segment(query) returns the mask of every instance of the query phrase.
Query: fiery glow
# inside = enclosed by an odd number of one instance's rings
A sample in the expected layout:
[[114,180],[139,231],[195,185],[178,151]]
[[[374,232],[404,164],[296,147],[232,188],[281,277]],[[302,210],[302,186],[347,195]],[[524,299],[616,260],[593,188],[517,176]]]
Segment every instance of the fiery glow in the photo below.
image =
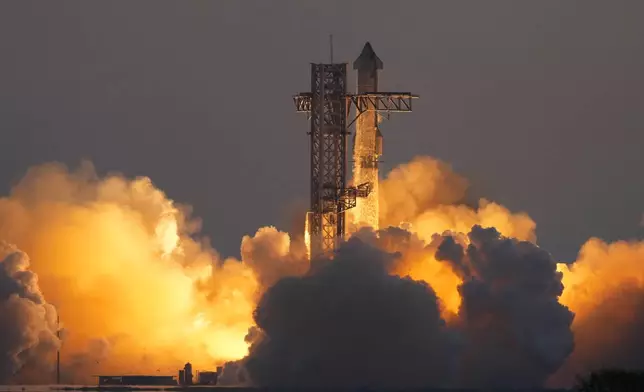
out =
[[639,368],[641,364],[641,328],[644,322],[642,315],[642,308],[644,304],[644,242],[631,242],[621,241],[613,243],[606,243],[596,238],[591,238],[582,246],[577,260],[571,265],[559,264],[558,269],[563,275],[564,292],[559,300],[576,314],[572,327],[575,338],[575,349],[565,365],[550,381],[553,386],[568,385],[574,381],[574,375],[582,373],[602,367]]
[[[608,244],[594,237],[584,244],[580,251],[578,260],[571,266],[560,264],[559,269],[563,274],[564,291],[560,301],[575,311],[576,317],[574,326],[584,324],[588,318],[598,306],[612,298],[616,301],[613,306],[618,307],[626,304],[618,301],[619,293],[626,288],[630,287],[644,290],[644,242],[619,242]],[[626,314],[632,309],[624,309]]]
[[306,255],[306,259],[309,260],[311,259],[311,236],[310,229],[309,225],[310,213],[305,214],[304,238],[305,247]]
[[[434,236],[445,232],[466,233],[475,225],[486,227],[495,227],[502,235],[522,240],[535,241],[536,237],[534,232],[536,225],[528,215],[523,213],[513,213],[499,204],[481,198],[477,209],[461,203],[467,191],[467,180],[454,172],[446,164],[428,157],[419,157],[406,164],[401,165],[392,170],[377,186],[379,202],[373,204],[363,199],[362,209],[358,208],[352,210],[349,216],[353,230],[366,226],[376,228],[398,227],[416,235],[421,242],[403,251],[404,259],[392,272],[396,274],[427,282],[435,290],[443,305],[444,316],[449,317],[457,312],[461,302],[461,298],[458,290],[461,280],[447,265],[435,259],[432,251],[422,248],[431,244]],[[363,218],[365,208],[372,212],[379,211],[379,225],[368,225]],[[401,250],[399,243],[386,243],[382,246],[387,250],[393,252]],[[354,175],[365,172],[356,167]],[[462,241],[467,242],[465,236]]]
[[[418,246],[407,247],[403,255],[403,259],[392,272],[400,276],[409,276],[415,280],[424,281],[430,284],[440,299],[443,306],[443,310],[444,316],[449,318],[451,315],[457,313],[461,302],[461,298],[457,288],[462,282],[462,281],[447,264],[437,261],[434,257],[433,250],[429,252],[425,250],[423,243]],[[394,252],[400,250],[399,244],[385,244],[384,248],[389,251]]]
[[401,165],[390,172],[386,179],[381,182],[380,201],[381,212],[380,226],[408,227],[422,239],[429,243],[434,234],[449,231],[467,233],[475,223],[487,227],[496,227],[502,235],[535,242],[536,237],[534,233],[536,225],[528,215],[523,213],[512,213],[503,206],[484,199],[480,199],[478,209],[462,204],[468,187],[466,179],[455,173],[448,165],[428,157],[419,157],[406,164]]
[[[307,273],[311,242],[308,214],[303,237],[293,241],[289,235],[269,226],[241,239],[240,259],[221,259],[211,247],[195,239],[199,225],[190,219],[185,209],[171,201],[146,178],[130,180],[115,175],[100,180],[88,164],[73,173],[58,165],[45,165],[32,169],[6,198],[0,199],[0,240],[12,243],[28,254],[46,300],[57,308],[65,328],[62,355],[63,369],[69,382],[88,382],[81,376],[99,372],[159,372],[172,374],[188,359],[198,369],[211,369],[225,361],[241,359],[248,353],[247,333],[254,324],[252,314],[263,292],[282,277]],[[513,213],[498,204],[482,199],[476,208],[463,203],[468,181],[452,172],[449,166],[430,158],[418,158],[393,170],[377,187],[379,222],[371,227],[400,227],[414,234],[410,237],[380,234],[379,245],[391,252],[401,251],[403,260],[395,264],[393,273],[429,283],[441,300],[443,316],[448,320],[458,312],[461,300],[458,288],[462,281],[447,263],[435,260],[435,235],[447,232],[466,233],[475,225],[496,228],[502,235],[535,242],[535,223],[525,214]],[[609,303],[613,325],[628,325],[636,314],[634,300],[626,298],[625,287],[644,292],[644,242],[607,244],[593,238],[585,244],[574,267],[559,266],[565,287],[561,301],[577,314],[573,326],[582,349],[576,350],[572,360],[580,363],[613,345],[621,336],[593,316]],[[583,343],[591,330],[603,332],[602,342],[592,345]],[[353,220],[355,226],[365,225],[365,220]],[[360,211],[352,218],[361,219]]]
[[0,238],[19,247],[29,255],[47,301],[57,308],[66,331],[61,360],[69,382],[89,382],[88,376],[97,371],[162,372],[173,375],[179,366],[189,360],[198,369],[211,369],[225,361],[238,359],[247,354],[248,346],[244,339],[253,322],[252,313],[261,290],[254,270],[245,262],[233,259],[221,261],[213,250],[193,240],[190,232],[195,226],[182,211],[146,178],[130,180],[117,176],[99,179],[89,164],[72,173],[61,165],[46,165],[30,170],[7,198],[0,199]]
[[176,211],[168,211],[162,215],[155,229],[155,233],[157,237],[162,253],[162,257],[168,257],[177,249],[179,242],[178,227],[175,216]]
[[[460,203],[464,198],[468,183],[464,178],[453,172],[448,165],[428,157],[420,157],[394,169],[380,184],[381,227],[399,227],[414,233],[426,245],[431,243],[434,236],[445,232],[466,233],[476,224],[486,227],[495,227],[503,235],[525,240],[535,241],[534,229],[536,225],[525,213],[514,214],[498,204],[481,199],[478,209]],[[457,288],[462,281],[448,266],[434,259],[433,253],[422,249],[422,245],[415,251],[406,250],[404,261],[394,272],[402,276],[407,276],[430,283],[443,303],[446,316],[457,311],[461,301]],[[390,246],[388,250],[396,250],[394,246]]]
[[198,313],[193,322],[193,326],[194,330],[198,330],[202,329],[210,324],[210,322],[209,321],[205,319],[205,317],[204,313]]

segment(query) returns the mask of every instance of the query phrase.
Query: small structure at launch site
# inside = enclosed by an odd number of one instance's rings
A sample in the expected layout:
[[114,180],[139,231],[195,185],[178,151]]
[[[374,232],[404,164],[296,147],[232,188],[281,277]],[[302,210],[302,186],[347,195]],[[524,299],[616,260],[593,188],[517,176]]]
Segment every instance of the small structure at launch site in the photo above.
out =
[[179,384],[187,386],[192,385],[193,379],[192,366],[189,362],[184,365],[184,367],[183,371],[180,370],[179,374],[180,378],[179,380]]
[[173,376],[143,375],[114,375],[110,376],[104,375],[98,375],[98,385],[101,386],[172,386],[176,386],[177,382]]
[[216,385],[218,380],[218,372],[214,371],[202,371],[197,373],[198,385]]
[[[307,214],[305,234],[308,244],[310,258],[333,252],[345,236],[347,228],[346,211],[357,207],[354,217],[354,225],[378,228],[378,164],[382,151],[382,135],[378,127],[378,113],[408,112],[412,110],[412,99],[418,97],[408,93],[378,92],[378,70],[383,69],[383,64],[368,41],[352,67],[358,71],[357,93],[347,94],[347,63],[311,64],[311,92],[301,93],[294,97],[296,111],[308,113],[310,117],[310,136],[311,140],[310,163],[310,209]],[[353,153],[355,160],[353,186],[347,186],[347,138],[349,127],[356,123]],[[348,121],[352,107],[356,110],[352,121]]]
[[[196,377],[197,381],[196,385],[216,385],[218,381],[219,375],[223,372],[223,367],[217,367],[217,371],[197,371]],[[183,369],[178,370],[178,384],[185,387],[193,385],[193,371],[191,363],[186,363]]]
[[194,385],[208,385],[213,386],[217,384],[219,377],[223,370],[223,367],[217,367],[217,371],[205,371],[197,372],[197,383],[193,385],[193,369],[191,363],[185,363],[184,368],[178,371],[178,380],[174,376],[158,375],[102,375],[94,376],[98,378],[98,386],[130,386],[175,386],[188,387]]

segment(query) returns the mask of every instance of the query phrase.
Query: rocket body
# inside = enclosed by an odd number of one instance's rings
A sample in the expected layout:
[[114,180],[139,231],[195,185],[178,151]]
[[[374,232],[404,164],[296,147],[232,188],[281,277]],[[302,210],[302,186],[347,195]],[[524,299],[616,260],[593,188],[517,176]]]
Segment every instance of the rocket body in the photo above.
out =
[[[353,151],[354,164],[353,177],[354,185],[370,182],[373,188],[367,197],[357,199],[356,206],[352,211],[353,219],[353,229],[368,226],[375,230],[379,229],[379,221],[378,163],[382,150],[382,135],[378,127],[378,115],[374,100],[369,100],[364,112],[360,114],[356,122]],[[378,93],[378,70],[383,69],[383,63],[377,56],[369,43],[366,43],[359,57],[353,64],[353,68],[357,70],[357,94]]]

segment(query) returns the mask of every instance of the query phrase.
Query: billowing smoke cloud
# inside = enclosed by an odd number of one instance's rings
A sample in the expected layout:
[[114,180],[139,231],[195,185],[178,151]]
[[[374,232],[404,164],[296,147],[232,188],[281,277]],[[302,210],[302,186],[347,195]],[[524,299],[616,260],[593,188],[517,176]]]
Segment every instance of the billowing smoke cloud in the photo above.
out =
[[[256,311],[255,319],[264,334],[252,348],[246,367],[253,381],[261,386],[378,387],[446,387],[540,387],[562,365],[573,348],[572,313],[557,301],[563,288],[557,266],[548,253],[531,243],[503,237],[494,229],[476,226],[466,235],[445,233],[426,245],[413,234],[397,228],[386,229],[375,234],[366,230],[359,232],[343,246],[333,260],[305,277],[282,279],[265,294]],[[396,275],[409,261],[418,259],[449,268],[458,276],[457,289],[462,298],[458,311],[446,320],[441,315],[442,302],[427,283]]]
[[[380,228],[388,228],[380,233],[380,246],[389,251],[400,251],[404,245],[402,256],[405,262],[397,264],[393,272],[401,276],[407,276],[429,283],[435,290],[444,306],[443,314],[447,319],[457,312],[461,302],[461,296],[457,289],[463,280],[447,264],[436,262],[434,257],[435,249],[432,245],[436,235],[449,232],[462,236],[469,232],[474,225],[496,228],[501,234],[508,237],[535,242],[535,223],[525,213],[513,213],[499,204],[483,199],[476,201],[468,194],[468,181],[453,171],[449,165],[429,157],[416,157],[410,162],[394,168],[380,184]],[[396,234],[391,227],[404,229]]]
[[27,255],[14,246],[0,241],[0,383],[7,383],[12,381],[12,377],[22,370],[25,363],[30,362],[36,366],[40,366],[47,369],[60,344],[57,334],[58,329],[56,310],[45,301],[39,286],[37,277],[30,269],[30,261]]
[[417,157],[408,163],[400,165],[387,174],[386,179],[380,183],[380,216],[381,228],[390,225],[395,226],[402,222],[410,222],[429,209],[444,205],[455,205],[464,202],[469,183],[465,178],[453,172],[450,166],[443,162],[427,157]]
[[[116,174],[100,179],[89,164],[72,173],[61,165],[43,165],[30,170],[8,197],[0,199],[0,240],[17,245],[2,248],[0,335],[2,358],[1,381],[51,382],[53,357],[59,342],[56,336],[56,308],[64,326],[62,349],[63,382],[94,382],[85,376],[102,372],[174,374],[188,360],[200,371],[226,363],[222,384],[337,386],[540,386],[549,375],[553,384],[568,385],[577,373],[601,366],[644,367],[643,344],[638,332],[644,324],[644,245],[640,243],[606,243],[590,239],[570,270],[560,265],[565,289],[549,255],[536,246],[535,223],[524,213],[514,213],[491,201],[469,202],[467,182],[443,163],[429,158],[419,158],[394,170],[381,184],[381,232],[360,231],[334,259],[309,270],[302,241],[268,226],[241,240],[240,259],[222,259],[199,234],[200,222],[190,217],[190,209],[172,202],[146,178],[128,179]],[[572,351],[571,320],[575,343]]]
[[391,275],[387,271],[395,261],[392,255],[368,245],[358,238],[353,238],[342,247],[332,262],[317,270],[312,276],[284,278],[266,292],[256,310],[255,321],[265,334],[253,347],[245,366],[256,384],[270,386],[351,387],[369,386],[388,387],[409,387],[431,385],[447,385],[453,370],[451,358],[455,344],[440,315],[436,295],[427,284]]
[[[188,360],[198,369],[212,369],[228,360],[242,358],[248,352],[248,343],[243,340],[253,323],[252,312],[264,287],[279,278],[278,270],[290,275],[298,273],[297,244],[292,244],[288,236],[272,228],[260,229],[255,237],[243,238],[243,260],[221,259],[205,240],[198,239],[199,222],[189,217],[190,210],[171,201],[146,178],[127,179],[117,174],[99,178],[89,163],[72,172],[57,163],[32,168],[6,198],[0,198],[0,239],[16,244],[31,257],[33,269],[49,303],[55,304],[66,332],[61,353],[63,383],[83,383],[96,382],[90,376],[98,372],[172,374]],[[8,297],[14,286],[7,289],[4,315],[15,313],[16,317],[3,317],[3,326],[7,355],[12,361],[3,372],[8,374],[24,363],[33,367],[38,365],[31,354],[47,340],[45,324],[53,316],[34,283],[29,283],[18,297]],[[35,376],[29,382],[51,382],[52,372],[29,372]],[[36,276],[21,272],[6,279],[30,279]],[[8,258],[7,265],[18,265],[15,260],[27,260],[25,255]],[[34,324],[23,333],[25,322]],[[277,265],[281,261],[289,261],[288,266]],[[46,360],[52,367],[53,358]]]
[[[525,214],[514,214],[497,204],[481,199],[477,209],[466,203],[467,182],[444,164],[429,158],[419,158],[394,170],[381,184],[381,226],[391,226],[375,234],[364,229],[354,234],[353,253],[343,249],[335,259],[311,271],[307,277],[283,280],[267,293],[257,310],[256,321],[265,334],[254,347],[247,364],[250,375],[258,385],[386,385],[393,380],[401,386],[491,386],[514,387],[541,386],[562,364],[573,349],[571,326],[574,314],[557,301],[563,288],[556,262],[544,251],[535,245],[534,222]],[[386,262],[372,261],[368,264],[390,278],[428,284],[430,292],[438,294],[435,300],[441,326],[440,333],[450,337],[446,346],[433,349],[444,357],[441,375],[398,380],[394,369],[384,373],[379,379],[359,370],[361,361],[340,351],[333,352],[335,335],[345,336],[339,331],[370,330],[386,341],[398,339],[392,331],[379,331],[377,322],[370,320],[366,323],[333,314],[328,305],[352,307],[356,314],[370,307],[347,297],[346,304],[333,298],[343,293],[355,291],[356,280],[363,281],[369,272],[355,269],[355,278],[329,283],[323,280],[328,269],[352,264],[349,260],[381,259],[392,252],[397,255]],[[365,344],[360,358],[380,358],[377,344]],[[383,324],[400,316],[382,308],[379,316]],[[363,247],[376,246],[381,255],[362,254]],[[422,337],[409,334],[417,341],[433,336],[430,327]],[[320,289],[329,287],[329,293],[320,294],[309,287]],[[420,321],[410,316],[406,324],[413,325]],[[400,357],[417,358],[412,351]],[[340,371],[342,367],[355,370],[350,374]],[[433,375],[430,364],[423,371]],[[331,357],[339,362],[327,364]],[[289,356],[280,362],[280,356]]]
[[[457,288],[462,282],[462,278],[456,274],[449,264],[438,262],[435,256],[439,241],[433,240],[428,244],[419,238],[417,234],[397,227],[389,227],[378,232],[376,242],[379,248],[398,255],[397,262],[391,265],[390,273],[403,277],[410,277],[416,280],[428,283],[437,294],[440,301],[440,307],[444,318],[451,319],[457,312],[461,302],[461,298]],[[371,232],[367,229],[364,229],[356,235],[361,238],[368,239]]]
[[536,238],[534,231],[536,226],[527,214],[521,213],[514,214],[499,204],[483,199],[479,200],[477,208],[472,208],[467,201],[468,184],[466,179],[452,171],[449,165],[429,157],[417,157],[410,162],[394,168],[380,184],[380,227],[399,226],[406,228],[417,234],[421,239],[429,243],[434,235],[448,231],[467,233],[476,224],[486,227],[494,227],[505,236],[534,242]]
[[[468,202],[467,181],[453,172],[447,165],[429,158],[419,158],[394,170],[381,184],[381,227],[394,226],[378,232],[376,238],[366,230],[353,235],[387,252],[397,252],[397,258],[384,264],[387,273],[427,283],[437,295],[436,307],[447,326],[440,331],[461,343],[449,345],[446,355],[449,371],[456,376],[423,381],[431,385],[519,387],[543,385],[549,377],[557,385],[569,385],[576,375],[601,366],[644,368],[643,343],[638,332],[644,323],[639,315],[644,313],[644,249],[641,243],[606,244],[594,239],[585,245],[571,271],[562,266],[563,280],[549,254],[536,246],[535,223],[524,213],[513,213],[492,201],[480,200],[478,205]],[[283,293],[306,293],[310,284],[320,281],[328,265],[304,278],[293,278],[277,284],[275,293],[269,291],[257,311],[270,320],[280,320],[283,314],[293,317],[283,328],[307,328],[310,334],[300,340],[297,347],[289,345],[287,334],[280,330],[281,324],[258,319],[260,327],[268,326],[260,336],[249,359],[249,368],[259,384],[273,385],[285,382],[313,385],[325,377],[326,382],[362,385],[374,382],[386,383],[395,378],[373,380],[367,373],[361,374],[357,362],[337,361],[357,371],[350,376],[330,365],[324,368],[324,377],[307,366],[298,367],[287,361],[267,361],[288,353],[291,360],[306,358],[300,363],[309,364],[329,353],[318,347],[334,347],[331,334],[342,328],[343,319],[336,320],[337,326],[316,329],[296,316],[308,303],[295,294],[290,297]],[[349,290],[338,282],[329,299]],[[379,352],[364,350],[364,358],[378,358]],[[361,312],[362,303],[349,301],[355,313]],[[414,385],[418,380],[411,376],[406,385]],[[384,311],[379,315],[386,322],[390,316]],[[361,325],[365,330],[376,331],[377,327]],[[347,288],[355,284],[347,278]]]
[[619,242],[608,244],[598,239],[591,239],[582,247],[577,260],[570,266],[561,265],[565,288],[561,300],[576,313],[573,329],[575,335],[576,347],[565,367],[553,379],[553,385],[568,385],[575,375],[602,368],[644,369],[644,338],[641,332],[644,327],[644,242]]
[[[402,242],[407,249],[403,254],[405,262],[398,265],[394,272],[428,282],[437,292],[446,309],[444,317],[451,318],[466,300],[464,288],[457,290],[466,275],[457,268],[450,272],[435,261],[431,254],[437,232],[451,231],[458,238],[475,226],[493,227],[504,236],[536,243],[535,224],[525,213],[514,214],[498,204],[481,199],[477,209],[469,204],[467,180],[452,171],[448,165],[427,157],[420,157],[393,170],[381,184],[381,226],[399,226],[413,232],[415,236],[400,236],[392,241],[381,242],[388,250],[399,250]],[[616,367],[644,369],[644,342],[638,332],[644,323],[640,316],[644,311],[644,242],[619,242],[607,244],[597,239],[590,239],[582,248],[577,261],[569,266],[558,264],[563,274],[563,292],[559,301],[575,314],[572,326],[574,337],[574,351],[551,380],[553,386],[566,386],[571,384],[576,376],[601,367]],[[457,266],[460,259],[452,257],[450,265]],[[513,269],[511,264],[498,268]],[[555,335],[564,338],[564,333]]]
[[258,278],[260,286],[264,288],[270,287],[277,282],[280,278],[288,276],[296,276],[304,274],[308,269],[309,264],[303,244],[291,243],[290,237],[287,233],[281,232],[273,227],[265,227],[258,230],[254,237],[245,236],[242,240],[241,247],[241,258],[244,263],[252,268]]
[[572,312],[558,302],[563,289],[561,273],[556,271],[556,264],[549,254],[532,243],[502,237],[495,229],[474,226],[468,236],[469,244],[465,245],[451,236],[446,236],[439,245],[436,258],[449,262],[464,282],[458,287],[462,298],[456,327],[463,333],[466,342],[459,379],[469,387],[542,387],[549,375],[558,370],[573,349],[573,336],[570,328],[573,318]]

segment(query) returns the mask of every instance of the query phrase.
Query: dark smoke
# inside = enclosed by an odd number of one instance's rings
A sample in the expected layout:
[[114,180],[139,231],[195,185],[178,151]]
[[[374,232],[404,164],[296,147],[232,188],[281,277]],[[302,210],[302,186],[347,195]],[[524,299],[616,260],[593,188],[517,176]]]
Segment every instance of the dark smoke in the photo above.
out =
[[29,259],[27,255],[11,245],[0,243],[0,383],[8,383],[15,381],[14,377],[27,365],[41,369],[53,369],[53,359],[60,342],[56,335],[57,328],[56,311],[52,306],[46,303],[38,285],[37,275],[29,270]]
[[571,329],[573,313],[557,301],[563,290],[560,273],[556,271],[556,264],[549,254],[532,243],[502,237],[495,229],[474,226],[469,234],[470,243],[466,248],[453,237],[445,236],[436,253],[437,259],[449,262],[465,282],[459,287],[462,300],[457,327],[466,339],[466,348],[463,353],[460,378],[466,387],[539,387],[561,366],[573,349],[573,337]]
[[444,386],[450,382],[453,363],[450,359],[456,351],[453,338],[448,332],[439,312],[436,295],[427,284],[387,274],[389,264],[395,261],[392,255],[377,249],[354,237],[341,247],[332,263],[327,263],[310,276],[283,278],[264,295],[255,312],[256,323],[265,334],[252,348],[245,366],[254,383],[263,386],[332,387],[359,387],[363,386],[396,387]]
[[[243,361],[253,384],[265,386],[318,387],[490,387],[542,387],[551,374],[558,370],[573,349],[572,313],[557,301],[563,289],[561,276],[549,254],[531,243],[502,237],[495,229],[475,226],[467,236],[469,245],[465,246],[465,235],[445,233],[427,246],[414,235],[403,230],[391,228],[379,232],[377,237],[368,231],[363,231],[341,246],[334,260],[321,263],[306,276],[283,279],[265,293],[256,310],[255,320],[262,333],[253,331],[251,354]],[[391,275],[394,266],[406,262],[408,253],[434,263],[429,255],[448,263],[464,281],[458,289],[463,299],[458,315],[447,324],[441,319],[438,300],[433,290],[424,283]],[[396,253],[388,253],[377,248],[385,248]]]

